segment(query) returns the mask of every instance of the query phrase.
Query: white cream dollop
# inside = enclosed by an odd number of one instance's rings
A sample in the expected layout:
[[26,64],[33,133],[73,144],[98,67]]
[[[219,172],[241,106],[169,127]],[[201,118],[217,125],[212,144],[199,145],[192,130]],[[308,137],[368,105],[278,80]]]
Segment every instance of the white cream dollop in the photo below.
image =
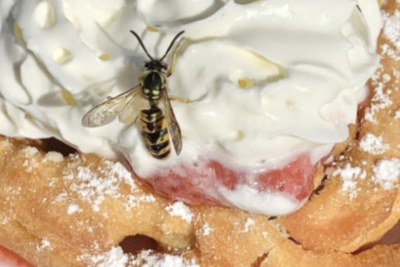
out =
[[[227,167],[260,171],[282,167],[302,153],[310,153],[312,162],[316,163],[331,150],[335,143],[345,140],[348,134],[347,125],[355,122],[359,95],[363,92],[364,84],[376,69],[379,59],[375,52],[376,39],[380,28],[379,10],[375,0],[360,0],[359,5],[365,15],[357,9],[357,0],[263,0],[240,4],[235,1],[155,0],[121,1],[31,0],[1,0],[0,5],[1,14],[0,56],[2,63],[0,67],[0,134],[33,138],[55,137],[83,151],[112,157],[116,150],[123,153],[140,176],[145,177],[157,169],[173,166],[182,162],[193,164],[201,155],[217,160]],[[103,127],[91,129],[80,126],[84,114],[95,105],[136,85],[144,63],[148,59],[129,30],[134,30],[140,35],[150,54],[159,57],[163,55],[175,34],[185,29],[186,42],[179,52],[174,74],[168,79],[170,95],[197,101],[189,104],[171,102],[183,135],[183,149],[179,158],[173,151],[167,161],[153,159],[145,149],[137,125],[125,125],[117,121]],[[226,201],[236,206],[234,197],[230,191]],[[19,27],[24,42],[18,42]],[[260,207],[247,208],[259,212]]]

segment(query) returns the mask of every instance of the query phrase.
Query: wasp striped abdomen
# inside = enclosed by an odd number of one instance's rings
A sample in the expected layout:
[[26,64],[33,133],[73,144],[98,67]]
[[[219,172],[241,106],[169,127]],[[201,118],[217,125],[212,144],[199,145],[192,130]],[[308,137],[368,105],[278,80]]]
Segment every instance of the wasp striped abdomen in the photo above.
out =
[[171,149],[170,146],[168,127],[167,122],[161,110],[156,106],[151,106],[151,109],[147,110],[142,110],[140,116],[141,118],[142,136],[146,147],[152,156],[158,159],[166,158],[169,154]]

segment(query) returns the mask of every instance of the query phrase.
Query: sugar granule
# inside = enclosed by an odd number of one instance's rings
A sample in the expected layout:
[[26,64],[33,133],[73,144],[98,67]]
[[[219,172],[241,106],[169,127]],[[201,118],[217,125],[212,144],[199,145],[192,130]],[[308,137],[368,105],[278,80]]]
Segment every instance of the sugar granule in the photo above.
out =
[[150,254],[153,252],[146,250],[135,256],[131,258],[132,266],[153,267],[199,267],[194,259],[191,260],[187,260],[182,257],[174,255],[164,254]]
[[[151,202],[155,201],[154,197],[140,194],[139,198],[133,196],[139,191],[129,171],[128,172],[121,163],[104,160],[99,168],[95,171],[88,167],[84,166],[79,166],[79,158],[74,158],[75,162],[69,164],[68,168],[64,172],[64,179],[70,182],[70,189],[77,194],[80,199],[91,204],[94,211],[99,212],[101,203],[108,197],[116,199],[122,199],[126,209],[130,210],[132,208],[137,206],[141,202]],[[130,194],[126,195],[121,195],[120,187],[123,183],[129,187]],[[75,168],[77,172],[74,171]]]
[[379,160],[376,164],[373,169],[373,173],[372,179],[375,183],[380,185],[383,189],[388,190],[392,189],[393,188],[398,185],[398,179],[400,172],[400,160],[398,159],[392,159],[390,160]]
[[370,133],[367,133],[360,141],[359,145],[361,150],[372,154],[377,155],[381,154],[388,150],[390,148],[388,144],[384,144],[382,136],[376,136]]
[[83,211],[78,205],[74,204],[70,204],[68,207],[67,212],[68,215],[71,215],[78,212],[82,212]]
[[250,226],[254,225],[255,223],[253,219],[249,218],[248,217],[244,225],[244,229],[241,231],[239,232],[245,233],[249,232]]
[[400,118],[400,109],[396,111],[395,114],[394,118],[397,120],[399,120]]
[[39,251],[49,250],[53,250],[53,247],[52,247],[50,242],[48,240],[44,239],[43,238],[40,242],[40,244],[38,244],[37,249]]
[[121,248],[119,247],[114,247],[108,252],[103,254],[95,255],[89,255],[85,254],[78,257],[78,260],[86,262],[88,266],[99,267],[129,267],[128,262],[128,256],[124,254]]
[[400,50],[400,13],[397,9],[392,16],[391,15],[385,12],[382,13],[383,25],[383,33],[386,38],[395,46],[398,51]]
[[169,205],[166,207],[166,211],[172,216],[178,216],[190,223],[193,217],[193,215],[189,207],[186,206],[183,202],[179,201]]
[[208,236],[213,230],[209,225],[208,223],[205,223],[202,228],[202,233],[204,236]]
[[32,147],[28,146],[23,149],[22,150],[26,155],[27,157],[35,155],[37,152],[38,154],[38,149],[36,147]]
[[345,192],[349,192],[350,199],[354,199],[357,195],[357,191],[359,190],[357,187],[357,179],[365,179],[366,177],[366,172],[359,167],[352,167],[350,163],[348,163],[343,167],[345,168],[340,168],[336,169],[333,173],[333,175],[340,175],[341,178],[343,182],[342,189]]
[[190,260],[185,259],[180,256],[165,254],[155,254],[148,250],[141,251],[138,255],[133,256],[133,255],[124,254],[121,247],[114,247],[108,252],[97,255],[81,255],[78,259],[79,261],[84,262],[90,267],[131,267],[135,266],[148,267],[199,267],[194,259]]
[[397,51],[399,51],[400,49],[400,12],[396,10],[393,15],[390,15],[390,14],[386,12],[382,12],[382,17],[383,25],[382,29],[383,31],[383,35],[394,45],[395,49],[393,49],[387,44],[382,44],[381,47],[382,55],[387,56],[391,58],[396,60],[400,60],[400,59],[397,55]]
[[62,154],[57,152],[51,151],[52,152],[48,152],[45,156],[44,160],[48,160],[56,163],[62,162],[64,159],[63,155]]
[[368,121],[375,123],[377,122],[376,118],[375,117],[376,112],[389,106],[393,104],[393,102],[390,98],[390,93],[389,89],[386,93],[383,90],[384,86],[384,82],[380,82],[375,86],[374,90],[373,94],[374,94],[371,101],[371,107],[366,112],[364,118]]

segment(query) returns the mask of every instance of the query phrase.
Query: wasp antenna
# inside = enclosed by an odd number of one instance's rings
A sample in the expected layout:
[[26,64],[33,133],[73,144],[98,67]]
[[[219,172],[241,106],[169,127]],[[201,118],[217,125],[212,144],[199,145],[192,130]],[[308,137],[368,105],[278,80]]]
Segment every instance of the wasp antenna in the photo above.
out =
[[166,52],[162,58],[159,60],[161,61],[165,58],[173,46],[175,42],[185,31],[182,31],[178,33],[174,38],[170,44]]
[[139,43],[148,57],[153,61],[154,60],[148,52],[141,39],[137,34],[137,33],[132,30],[130,32],[136,37],[139,42]]

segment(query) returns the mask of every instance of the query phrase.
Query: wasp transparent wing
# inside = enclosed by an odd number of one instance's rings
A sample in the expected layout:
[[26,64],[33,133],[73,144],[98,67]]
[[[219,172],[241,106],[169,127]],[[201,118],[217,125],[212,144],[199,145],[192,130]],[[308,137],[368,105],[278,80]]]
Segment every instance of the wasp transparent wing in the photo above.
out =
[[160,106],[158,107],[162,110],[165,117],[167,121],[168,126],[168,130],[173,144],[177,155],[179,155],[181,151],[182,147],[182,140],[181,131],[179,125],[177,121],[170,102],[166,90],[161,90]]
[[84,115],[82,119],[82,125],[86,127],[96,127],[105,125],[110,123],[118,117],[121,121],[125,122],[128,118],[134,118],[131,120],[135,120],[141,110],[149,108],[149,104],[147,100],[142,97],[141,90],[141,86],[137,84],[137,86],[96,106]]

